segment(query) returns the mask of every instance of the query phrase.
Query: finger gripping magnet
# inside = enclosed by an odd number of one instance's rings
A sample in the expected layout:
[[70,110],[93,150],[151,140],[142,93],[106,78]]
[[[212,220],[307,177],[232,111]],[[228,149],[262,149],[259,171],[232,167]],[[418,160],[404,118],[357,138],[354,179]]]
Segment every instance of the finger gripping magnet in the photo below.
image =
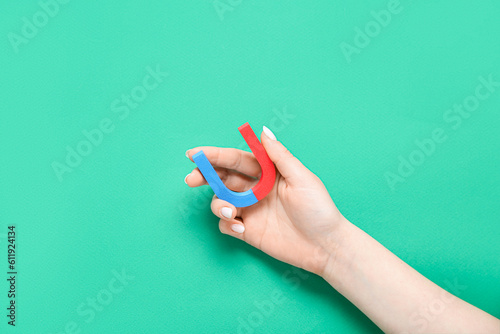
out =
[[254,204],[265,197],[273,188],[276,176],[276,171],[273,163],[252,129],[248,123],[241,125],[238,129],[260,165],[261,169],[261,177],[256,185],[252,188],[244,192],[236,192],[229,189],[225,186],[202,150],[193,155],[193,159],[202,174],[218,198],[229,202],[236,207],[245,207]]

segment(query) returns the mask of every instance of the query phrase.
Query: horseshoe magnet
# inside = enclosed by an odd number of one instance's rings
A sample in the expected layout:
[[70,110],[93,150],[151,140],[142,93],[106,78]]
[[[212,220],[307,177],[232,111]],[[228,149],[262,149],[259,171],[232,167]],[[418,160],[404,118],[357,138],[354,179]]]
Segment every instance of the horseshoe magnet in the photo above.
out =
[[265,197],[269,193],[273,187],[276,175],[275,167],[273,163],[270,159],[261,143],[250,126],[248,122],[239,127],[238,129],[249,147],[259,163],[261,168],[261,177],[258,183],[252,188],[244,192],[236,192],[229,189],[225,186],[202,150],[193,155],[193,159],[197,166],[208,183],[213,190],[217,197],[230,203],[237,207],[245,207],[254,204]]

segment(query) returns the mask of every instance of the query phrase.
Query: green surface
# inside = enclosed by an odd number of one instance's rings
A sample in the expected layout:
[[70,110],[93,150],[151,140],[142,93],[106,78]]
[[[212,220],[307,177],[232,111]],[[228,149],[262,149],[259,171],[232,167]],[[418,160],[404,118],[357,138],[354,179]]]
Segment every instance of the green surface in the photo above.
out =
[[[0,125],[1,158],[0,189],[0,277],[7,277],[7,225],[16,225],[17,263],[16,328],[7,325],[7,282],[0,283],[1,333],[238,333],[239,320],[254,322],[254,333],[377,333],[377,327],[319,277],[299,271],[221,233],[209,208],[210,188],[189,189],[182,180],[194,165],[183,156],[186,149],[202,145],[246,148],[236,127],[248,121],[257,133],[266,124],[299,159],[323,180],[344,215],[433,281],[452,291],[458,283],[458,296],[500,318],[500,155],[500,86],[478,88],[483,100],[471,99],[482,79],[500,82],[500,1],[402,1],[380,32],[371,13],[392,7],[387,1],[217,1],[182,1],[137,1],[71,1],[44,18],[38,1],[3,1],[0,5],[1,94]],[[92,150],[79,161],[71,159],[71,171],[61,169],[68,153],[86,139],[83,133],[101,127],[109,131],[91,147],[80,144],[80,150]],[[441,143],[427,144],[428,156],[418,152],[417,140],[424,141],[441,128]],[[140,88],[149,70],[169,73],[145,82],[151,91]],[[119,99],[132,93],[143,100],[129,108]],[[356,35],[356,27],[373,29],[368,41]],[[267,314],[258,308],[279,296],[279,301]],[[400,158],[421,164],[413,168],[403,166],[397,177]],[[467,102],[470,114],[447,110]],[[124,286],[113,278],[124,270],[129,277]],[[97,311],[87,303],[100,299]],[[40,25],[35,31],[23,18]]]

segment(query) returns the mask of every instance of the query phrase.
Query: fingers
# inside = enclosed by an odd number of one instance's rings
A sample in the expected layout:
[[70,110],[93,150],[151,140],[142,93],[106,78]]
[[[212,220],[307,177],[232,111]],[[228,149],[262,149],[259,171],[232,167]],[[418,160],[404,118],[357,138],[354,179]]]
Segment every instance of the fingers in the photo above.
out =
[[300,184],[304,178],[309,178],[312,174],[296,157],[295,158],[281,142],[277,141],[275,136],[268,128],[264,126],[261,138],[262,143],[268,155],[275,165],[280,173],[288,183],[295,184]]
[[222,219],[228,220],[230,221],[234,219],[237,215],[241,213],[235,206],[228,202],[218,198],[214,194],[211,204],[211,209],[214,214],[218,217]]
[[219,228],[222,233],[226,234],[231,235],[240,239],[244,240],[245,226],[241,218],[236,216],[238,216],[241,214],[241,208],[237,208],[229,202],[222,200],[218,198],[214,195],[214,197],[211,203],[211,210],[216,216],[220,218],[219,224]]
[[219,229],[221,233],[226,234],[232,236],[241,240],[245,240],[245,236],[246,232],[245,226],[242,221],[239,220],[229,221],[222,219],[220,219],[219,224]]
[[[214,168],[224,184],[228,189],[239,192],[245,191],[251,188],[258,182],[256,179],[252,178],[240,173],[226,169],[217,167]],[[209,184],[207,182],[198,168],[195,168],[192,172],[185,177],[185,182],[188,186],[192,187],[196,187]]]
[[225,148],[205,146],[203,147],[198,147],[188,150],[186,154],[190,160],[192,160],[192,156],[201,150],[203,151],[213,167],[221,167],[235,170],[241,173],[254,177],[260,177],[261,169],[259,164],[252,153],[234,148]]

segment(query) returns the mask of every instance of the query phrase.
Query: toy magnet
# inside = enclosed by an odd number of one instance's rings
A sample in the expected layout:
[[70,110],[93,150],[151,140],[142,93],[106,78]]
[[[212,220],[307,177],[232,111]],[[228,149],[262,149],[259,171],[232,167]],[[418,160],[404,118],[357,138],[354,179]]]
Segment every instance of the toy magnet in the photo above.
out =
[[225,186],[202,150],[193,155],[193,159],[197,166],[208,183],[213,190],[217,197],[230,203],[237,207],[245,207],[254,204],[265,197],[271,190],[274,185],[276,174],[275,167],[264,148],[253,131],[248,122],[239,127],[238,129],[260,165],[261,169],[261,177],[258,183],[252,188],[244,192],[236,192],[229,189]]

